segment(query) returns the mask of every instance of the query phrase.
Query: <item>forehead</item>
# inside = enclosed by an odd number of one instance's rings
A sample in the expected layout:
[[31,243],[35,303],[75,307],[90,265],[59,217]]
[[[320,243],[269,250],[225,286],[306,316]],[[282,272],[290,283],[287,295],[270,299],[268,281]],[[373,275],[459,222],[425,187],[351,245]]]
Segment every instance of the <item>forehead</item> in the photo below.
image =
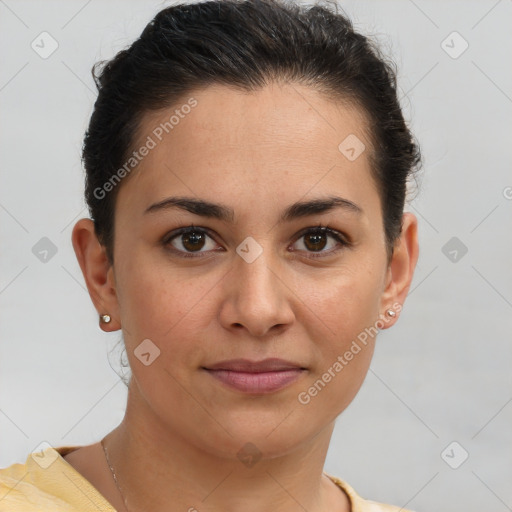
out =
[[362,113],[356,106],[347,102],[329,100],[316,91],[302,85],[273,83],[255,91],[247,92],[220,84],[192,91],[168,109],[145,114],[140,125],[135,148],[151,147],[140,160],[135,170],[119,192],[119,207],[129,203],[131,212],[142,211],[152,202],[164,199],[166,195],[196,195],[206,199],[224,198],[234,204],[246,205],[248,200],[272,203],[293,202],[314,188],[316,192],[331,192],[335,189],[360,201],[368,194],[375,196],[376,188],[371,176],[369,159],[370,145],[366,122]]

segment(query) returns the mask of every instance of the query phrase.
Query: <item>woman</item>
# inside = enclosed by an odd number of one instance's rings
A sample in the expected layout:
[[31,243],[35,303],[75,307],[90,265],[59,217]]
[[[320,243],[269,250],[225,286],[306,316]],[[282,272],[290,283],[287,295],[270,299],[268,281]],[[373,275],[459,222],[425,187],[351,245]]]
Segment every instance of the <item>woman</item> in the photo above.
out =
[[419,151],[404,121],[396,95],[395,73],[366,38],[354,32],[348,19],[324,6],[302,7],[277,0],[213,1],[172,6],[161,11],[132,45],[103,66],[96,76],[99,93],[84,142],[83,159],[86,171],[86,197],[92,219],[80,219],[73,228],[72,242],[103,331],[121,330],[131,369],[126,413],[122,423],[99,442],[85,446],[50,447],[0,471],[0,511],[235,511],[394,511],[398,508],[362,499],[349,484],[322,471],[335,420],[354,398],[368,371],[378,330],[391,327],[397,320],[411,282],[418,255],[417,219],[403,210],[407,183],[420,160]]

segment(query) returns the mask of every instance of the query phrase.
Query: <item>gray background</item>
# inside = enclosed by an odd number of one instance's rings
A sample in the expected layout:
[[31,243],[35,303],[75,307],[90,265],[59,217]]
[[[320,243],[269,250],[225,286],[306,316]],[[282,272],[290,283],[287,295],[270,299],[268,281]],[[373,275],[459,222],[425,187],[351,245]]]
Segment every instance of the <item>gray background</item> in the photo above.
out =
[[[512,509],[512,341],[512,274],[511,270],[512,228],[512,70],[511,1],[385,1],[343,2],[343,6],[360,31],[374,35],[400,67],[399,84],[407,117],[423,148],[424,170],[420,193],[407,208],[419,217],[421,253],[413,284],[398,325],[380,334],[370,372],[357,398],[338,419],[325,470],[346,480],[363,496],[420,511],[500,512]],[[121,334],[101,332],[69,239],[75,220],[87,216],[82,197],[81,143],[95,96],[90,69],[95,60],[109,58],[132,41],[164,3],[147,1],[28,1],[0,0],[0,118],[1,170],[0,205],[0,468],[23,460],[44,441],[56,446],[94,443],[122,420],[127,390],[117,374],[119,353],[111,351]],[[59,43],[56,51],[45,60],[31,48],[32,41],[40,42],[44,30]],[[57,251],[42,262],[32,250],[43,236],[51,240]],[[470,47],[460,55],[466,40]]]

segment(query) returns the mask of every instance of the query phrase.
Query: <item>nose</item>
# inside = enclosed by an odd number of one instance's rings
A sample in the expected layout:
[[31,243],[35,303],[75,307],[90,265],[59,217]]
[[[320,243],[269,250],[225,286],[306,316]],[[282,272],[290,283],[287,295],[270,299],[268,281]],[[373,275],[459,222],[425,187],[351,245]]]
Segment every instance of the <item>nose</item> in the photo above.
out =
[[245,329],[251,336],[261,338],[270,333],[274,334],[290,325],[294,319],[294,315],[292,307],[293,299],[293,285],[287,281],[282,265],[271,255],[271,250],[267,248],[252,262],[247,261],[237,255],[233,263],[233,267],[227,278],[224,290],[225,294],[220,313],[220,321],[225,328],[231,330],[236,329],[240,330]]

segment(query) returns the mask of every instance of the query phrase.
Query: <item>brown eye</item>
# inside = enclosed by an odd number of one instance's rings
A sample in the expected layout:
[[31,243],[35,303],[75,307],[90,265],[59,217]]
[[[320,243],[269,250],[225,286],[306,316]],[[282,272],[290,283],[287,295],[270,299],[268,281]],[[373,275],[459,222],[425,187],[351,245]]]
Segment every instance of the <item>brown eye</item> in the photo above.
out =
[[304,244],[308,250],[314,251],[318,251],[323,249],[326,245],[328,236],[324,233],[312,233],[304,235]]
[[334,253],[345,246],[349,246],[349,243],[342,234],[332,229],[322,226],[314,228],[310,228],[302,232],[297,239],[296,244],[300,244],[298,248],[293,250],[301,250],[309,253],[313,253],[312,256],[317,257],[314,253],[318,253],[318,257]]
[[200,249],[204,246],[205,242],[205,234],[197,231],[182,233],[182,244],[185,249],[189,251],[195,251]]
[[167,248],[183,257],[191,257],[198,255],[196,256],[201,256],[205,253],[216,248],[218,246],[209,234],[203,229],[192,226],[189,226],[178,230],[165,237],[163,243]]

